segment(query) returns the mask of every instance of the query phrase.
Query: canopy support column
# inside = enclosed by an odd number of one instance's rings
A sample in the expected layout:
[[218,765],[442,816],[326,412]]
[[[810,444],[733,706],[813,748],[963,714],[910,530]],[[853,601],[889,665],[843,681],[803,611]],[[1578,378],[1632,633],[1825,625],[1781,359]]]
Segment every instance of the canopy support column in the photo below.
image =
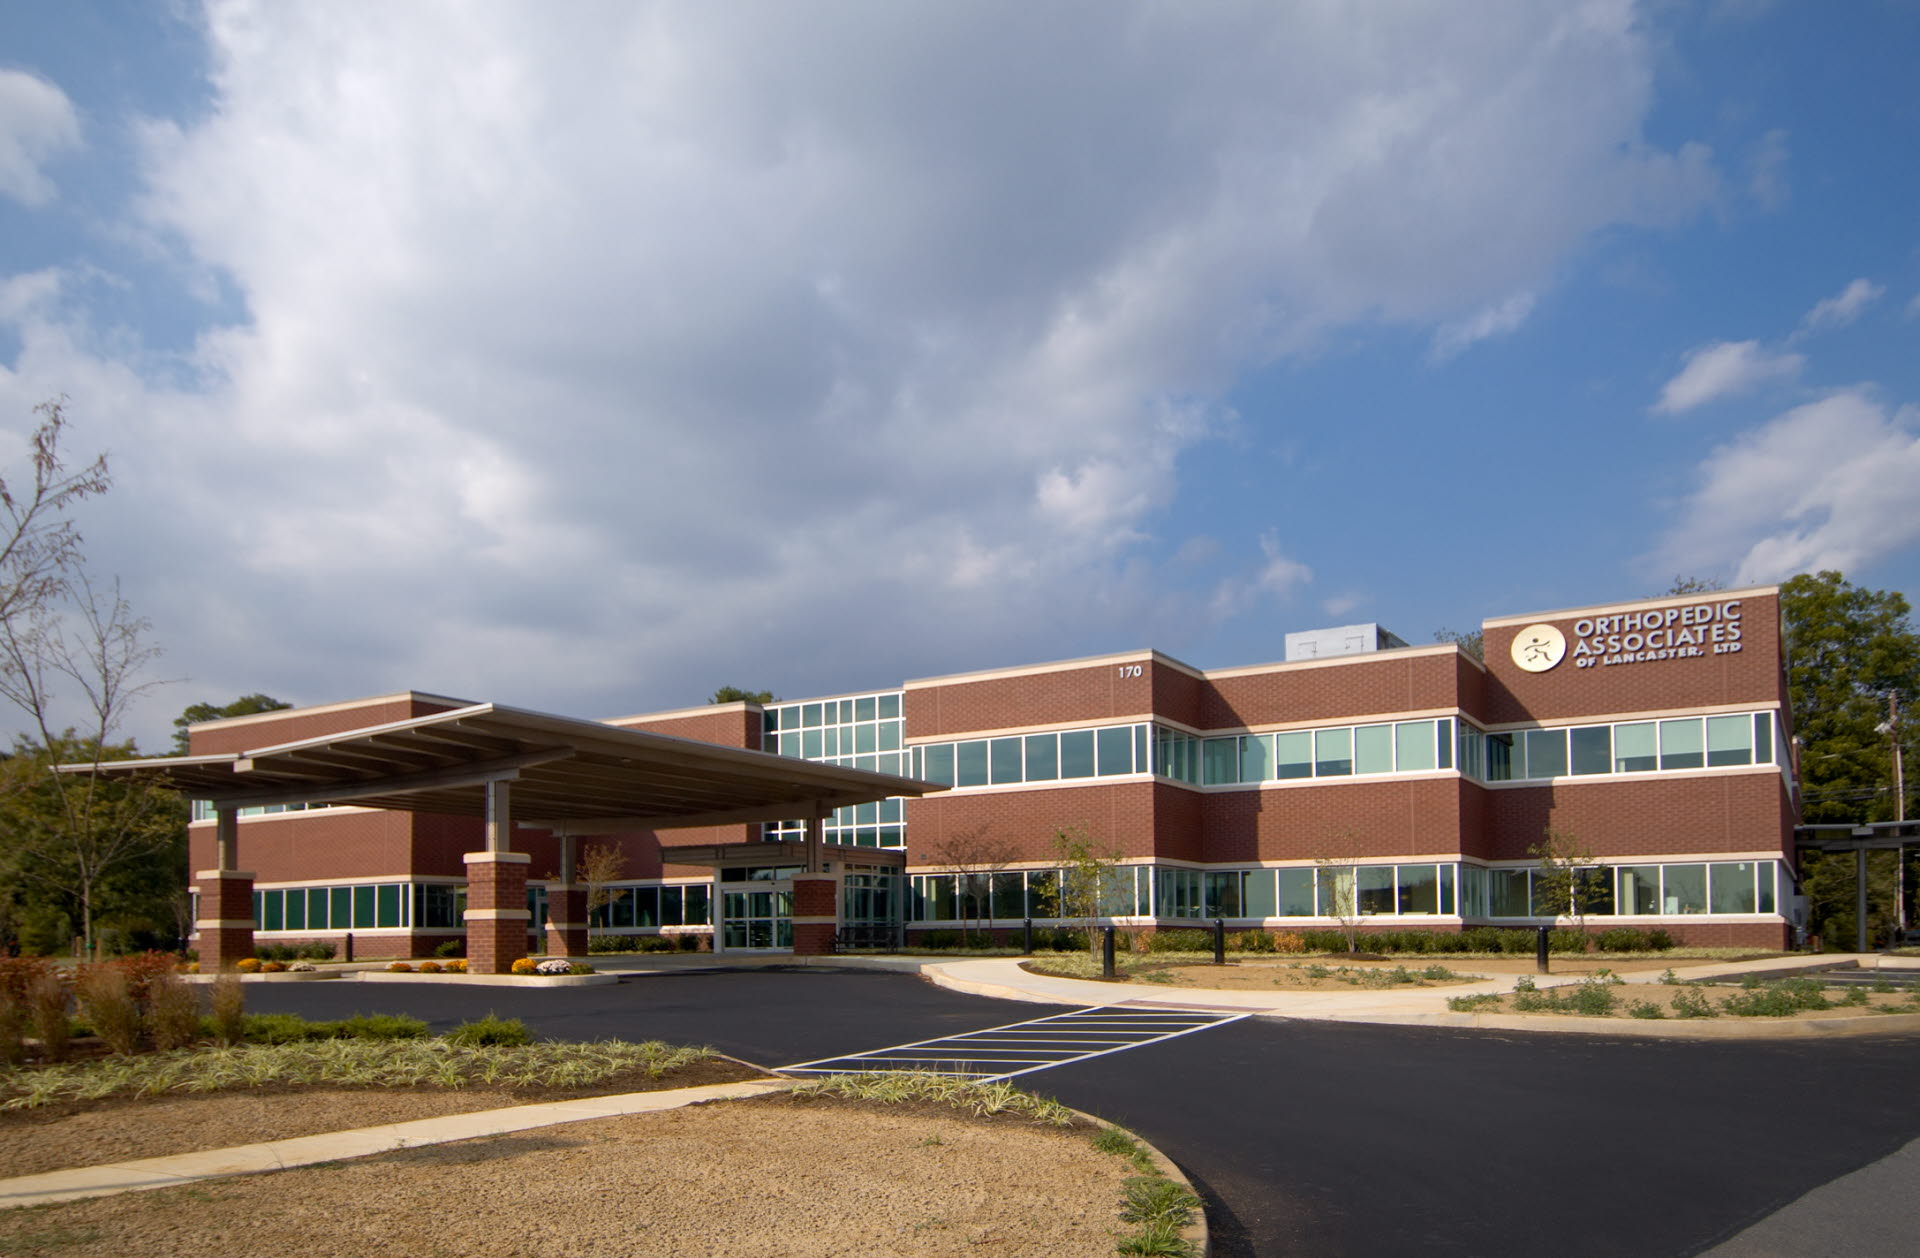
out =
[[559,866],[555,880],[549,883],[547,896],[548,918],[546,933],[546,950],[555,957],[584,958],[589,952],[587,889],[578,883],[577,837],[568,833],[563,826],[558,836]]
[[471,973],[500,974],[511,972],[513,962],[526,956],[530,917],[525,901],[529,855],[511,851],[511,799],[509,782],[501,778],[486,783],[485,851],[464,854],[468,875],[468,907],[466,911],[468,966]]
[[199,906],[195,927],[199,937],[200,966],[204,973],[231,972],[239,960],[254,956],[253,873],[237,870],[237,807],[229,805],[216,807],[215,869],[195,872]]

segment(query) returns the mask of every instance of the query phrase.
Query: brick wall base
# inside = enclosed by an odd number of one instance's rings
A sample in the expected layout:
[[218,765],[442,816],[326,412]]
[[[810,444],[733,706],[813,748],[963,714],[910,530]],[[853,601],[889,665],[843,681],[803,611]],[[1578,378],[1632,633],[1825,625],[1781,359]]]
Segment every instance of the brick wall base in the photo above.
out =
[[230,972],[239,960],[254,956],[253,873],[227,870],[209,870],[196,873],[199,902],[197,927],[200,962],[203,973]]
[[549,884],[547,897],[548,917],[544,947],[549,954],[560,957],[585,958],[589,951],[587,897],[586,888],[577,885]]
[[509,974],[513,962],[527,955],[530,915],[526,907],[526,876],[530,857],[520,852],[477,852],[464,855],[468,873],[468,908],[466,914],[468,965],[470,974]]

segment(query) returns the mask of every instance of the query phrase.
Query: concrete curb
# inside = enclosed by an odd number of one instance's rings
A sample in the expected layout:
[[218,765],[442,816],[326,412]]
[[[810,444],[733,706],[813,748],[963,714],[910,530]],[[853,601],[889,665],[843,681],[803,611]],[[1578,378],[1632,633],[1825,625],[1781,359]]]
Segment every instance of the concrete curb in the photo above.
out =
[[[1472,1014],[1449,1012],[1434,1013],[1345,1015],[1317,1014],[1313,1020],[1472,1029],[1690,1040],[1732,1040],[1825,1038],[1920,1033],[1920,1013],[1821,1019],[1715,1017],[1711,1019],[1669,1019],[1647,1020],[1572,1015]],[[1297,1016],[1273,1010],[1254,1015],[1277,1021],[1292,1020]]]
[[544,976],[534,975],[438,974],[372,971],[343,976],[349,981],[383,983],[412,983],[447,984],[463,986],[562,987],[576,987],[609,985],[619,982],[620,975],[604,973]]
[[1066,1107],[1079,1117],[1101,1128],[1121,1131],[1136,1142],[1145,1151],[1157,1170],[1168,1179],[1180,1186],[1202,1205],[1195,1211],[1197,1218],[1181,1230],[1181,1238],[1191,1245],[1197,1258],[1207,1258],[1210,1254],[1210,1227],[1206,1217],[1204,1198],[1195,1185],[1171,1159],[1155,1145],[1130,1129],[1087,1112]]
[[168,1187],[210,1179],[247,1175],[588,1120],[669,1110],[689,1105],[765,1094],[793,1086],[786,1081],[753,1081],[588,1098],[467,1113],[256,1144],[54,1172],[0,1180],[0,1209],[47,1204]]

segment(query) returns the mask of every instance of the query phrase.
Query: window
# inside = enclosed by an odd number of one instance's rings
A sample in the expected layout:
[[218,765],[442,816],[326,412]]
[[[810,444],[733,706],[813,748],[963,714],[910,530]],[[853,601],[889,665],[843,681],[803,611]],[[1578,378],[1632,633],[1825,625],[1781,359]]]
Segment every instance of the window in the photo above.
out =
[[1526,731],[1526,778],[1540,779],[1567,776],[1567,731],[1563,729]]
[[1651,722],[1619,725],[1614,728],[1614,772],[1648,772],[1658,768],[1656,745],[1656,726]]
[[[1386,725],[1357,727],[1354,732],[1354,771],[1358,774],[1391,773],[1394,769],[1395,729]],[[1429,762],[1432,750],[1429,746]]]
[[1755,913],[1755,865],[1750,862],[1713,863],[1709,868],[1710,900],[1711,911],[1715,913]]
[[1209,785],[1231,784],[1239,781],[1239,763],[1238,740],[1234,738],[1213,738],[1204,741],[1204,784]]
[[1297,779],[1312,777],[1313,771],[1312,735],[1306,732],[1290,732],[1275,735],[1275,777],[1282,780]]
[[1239,778],[1240,782],[1261,782],[1272,778],[1273,756],[1271,736],[1245,736],[1240,739]]
[[1311,868],[1286,868],[1277,870],[1279,916],[1314,916],[1316,912],[1315,887],[1315,870]]
[[1054,780],[1059,777],[1059,736],[1055,734],[1029,735],[1024,739],[1025,770],[1028,781],[1043,781]]
[[1022,740],[1017,737],[991,739],[987,742],[990,780],[993,785],[1018,783],[1024,780],[1022,761]]
[[1062,779],[1094,777],[1094,735],[1092,730],[1068,732],[1060,734],[1060,775]]
[[1436,759],[1438,741],[1436,735],[1434,721],[1400,723],[1395,728],[1397,768],[1402,772],[1431,770],[1438,767]]
[[1523,917],[1531,915],[1530,872],[1524,869],[1493,869],[1488,871],[1489,893],[1488,915],[1496,917]]
[[1395,866],[1363,866],[1354,871],[1358,910],[1362,915],[1390,914],[1395,911]]
[[1098,776],[1106,776],[1129,774],[1133,772],[1133,733],[1131,727],[1121,726],[1097,730]]
[[1420,864],[1397,866],[1398,894],[1397,909],[1401,914],[1434,914],[1442,911],[1440,906],[1438,866]]
[[1754,764],[1753,743],[1753,722],[1746,714],[1706,718],[1707,766],[1712,767]]
[[1663,912],[1668,915],[1704,913],[1707,909],[1706,866],[1702,864],[1663,866]]
[[1341,728],[1316,731],[1314,736],[1315,744],[1315,776],[1346,776],[1353,772],[1351,729]]
[[1275,892],[1275,871],[1271,869],[1256,869],[1245,872],[1242,890],[1243,914],[1251,918],[1269,918],[1277,915]]
[[1574,775],[1606,774],[1612,771],[1613,762],[1611,726],[1578,727],[1570,731],[1570,767]]
[[988,768],[987,745],[983,739],[956,744],[956,785],[961,787],[988,785]]
[[1659,721],[1661,754],[1660,765],[1662,770],[1690,769],[1704,767],[1702,724],[1698,718]]

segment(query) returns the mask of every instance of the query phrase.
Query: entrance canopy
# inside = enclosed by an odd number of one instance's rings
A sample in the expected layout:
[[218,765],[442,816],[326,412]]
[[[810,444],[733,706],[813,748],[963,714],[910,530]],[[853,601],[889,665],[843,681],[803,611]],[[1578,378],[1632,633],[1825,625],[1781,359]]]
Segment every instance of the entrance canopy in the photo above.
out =
[[514,823],[579,835],[821,817],[838,807],[946,789],[937,784],[490,704],[477,704],[421,717],[234,753],[61,765],[60,773],[153,774],[175,790],[223,810],[272,805],[339,803],[393,810],[488,817],[488,786],[512,782]]

